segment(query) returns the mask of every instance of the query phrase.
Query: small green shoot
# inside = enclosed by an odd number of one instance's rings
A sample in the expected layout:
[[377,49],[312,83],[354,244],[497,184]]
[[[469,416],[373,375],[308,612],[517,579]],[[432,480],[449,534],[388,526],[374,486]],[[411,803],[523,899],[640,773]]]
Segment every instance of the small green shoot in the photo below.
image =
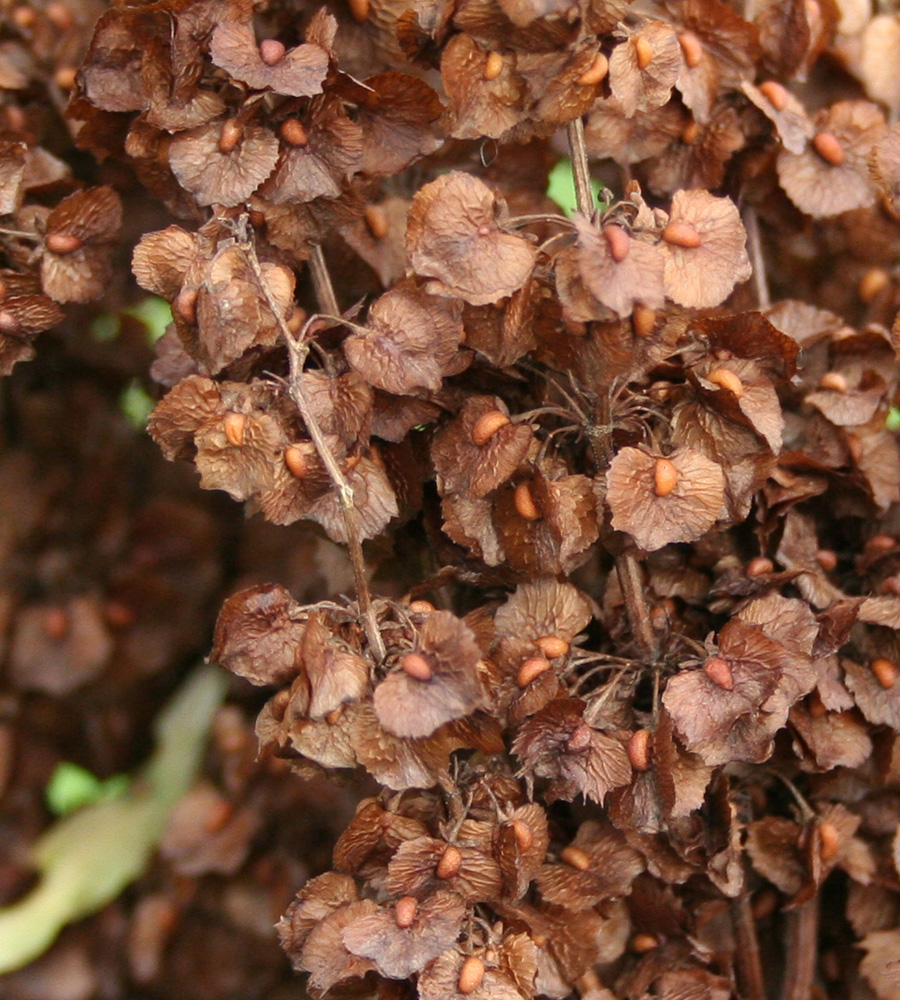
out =
[[125,311],[125,315],[129,315],[143,322],[147,329],[148,341],[152,344],[161,338],[169,325],[173,322],[171,309],[168,302],[157,296],[148,296],[129,309]]
[[900,431],[900,410],[896,407],[891,407],[888,412],[886,419],[885,426],[888,431],[895,432]]
[[[571,217],[577,209],[577,200],[571,162],[567,159],[561,159],[554,167],[550,173],[547,195],[559,205],[567,217]],[[602,203],[599,203],[599,197],[602,186],[599,181],[591,178],[591,186],[595,200],[602,209]]]
[[119,403],[120,409],[130,424],[136,431],[143,432],[146,428],[148,419],[156,403],[137,380],[132,380],[120,394]]
[[54,771],[45,790],[45,800],[49,809],[58,817],[65,816],[83,807],[116,798],[123,794],[129,786],[130,782],[127,775],[116,775],[104,780],[99,779],[88,770],[72,762],[61,762]]

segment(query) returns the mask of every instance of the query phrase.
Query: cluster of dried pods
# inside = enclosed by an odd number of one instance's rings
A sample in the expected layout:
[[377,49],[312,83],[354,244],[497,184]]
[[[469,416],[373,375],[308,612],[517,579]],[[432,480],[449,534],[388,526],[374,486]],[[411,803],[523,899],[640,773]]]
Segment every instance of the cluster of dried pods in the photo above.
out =
[[[168,458],[193,461],[203,488],[223,490],[278,526],[308,518],[350,549],[357,597],[302,605],[277,583],[236,592],[220,613],[211,659],[255,684],[275,687],[256,724],[262,750],[305,775],[364,770],[378,783],[334,848],[334,870],[309,881],[278,925],[284,947],[314,997],[526,1000],[579,994],[594,1000],[760,1000],[780,981],[786,1000],[824,994],[895,1000],[900,989],[900,736],[900,448],[885,422],[900,382],[893,326],[900,297],[900,151],[899,20],[852,0],[579,0],[352,0],[346,9],[274,0],[160,0],[103,12],[76,73],[60,14],[16,7],[0,51],[0,79],[15,97],[1,106],[0,207],[4,216],[0,340],[5,367],[31,355],[30,338],[59,319],[58,302],[83,302],[101,293],[121,212],[111,186],[76,191],[68,167],[41,146],[16,95],[38,85],[61,97],[78,147],[121,164],[182,223],[142,235],[132,258],[138,284],[172,303],[173,324],[158,343],[153,378],[169,390],[153,411],[149,430]],[[579,209],[567,219],[546,196],[548,170],[563,153],[571,158]]]

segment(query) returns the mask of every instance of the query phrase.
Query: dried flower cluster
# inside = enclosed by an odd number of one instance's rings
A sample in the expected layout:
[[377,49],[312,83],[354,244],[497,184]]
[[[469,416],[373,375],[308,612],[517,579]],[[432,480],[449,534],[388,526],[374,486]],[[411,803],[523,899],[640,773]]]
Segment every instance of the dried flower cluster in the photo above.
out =
[[[126,168],[180,222],[142,235],[132,255],[137,284],[171,303],[173,323],[157,345],[152,376],[165,389],[149,428],[166,457],[193,462],[203,488],[223,491],[276,526],[311,520],[350,552],[357,598],[302,603],[278,582],[238,590],[219,614],[211,660],[268,692],[256,729],[263,755],[313,779],[332,771],[369,775],[382,789],[364,800],[334,849],[333,870],[307,882],[278,925],[283,948],[315,997],[524,1000],[582,995],[591,1000],[762,1000],[779,975],[788,997],[900,994],[900,517],[900,446],[885,422],[899,394],[900,278],[900,20],[848,0],[456,1],[349,0],[347,8],[242,0],[165,0],[105,11],[68,86],[68,118],[78,147]],[[0,153],[0,205],[7,217],[0,328],[7,371],[65,303],[100,294],[121,211],[110,185],[74,191],[67,167],[58,173],[8,104]],[[548,171],[568,151],[579,206],[569,219],[546,197]],[[28,29],[16,27],[0,52],[0,76],[21,72]]]

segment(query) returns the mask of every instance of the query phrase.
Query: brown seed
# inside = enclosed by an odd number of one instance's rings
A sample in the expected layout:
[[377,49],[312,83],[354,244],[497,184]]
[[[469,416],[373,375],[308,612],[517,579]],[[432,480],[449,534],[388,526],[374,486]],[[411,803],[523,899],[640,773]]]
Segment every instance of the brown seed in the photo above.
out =
[[48,18],[55,27],[61,31],[67,31],[72,27],[74,22],[72,13],[67,5],[57,0],[53,0],[46,6],[45,11]]
[[65,609],[60,607],[51,607],[46,610],[44,614],[44,628],[47,635],[50,639],[56,642],[61,642],[66,636],[69,626],[69,617]]
[[711,382],[716,385],[729,391],[739,398],[743,395],[744,389],[743,383],[735,373],[726,368],[718,368],[709,373],[706,377],[707,381]]
[[897,677],[897,669],[893,662],[885,658],[878,658],[871,662],[871,668],[881,686],[886,689],[891,689],[895,685]]
[[109,625],[115,628],[127,628],[133,625],[137,619],[137,615],[135,611],[131,606],[120,600],[112,599],[104,603],[104,616]]
[[515,488],[514,495],[514,505],[517,512],[522,518],[528,521],[535,521],[541,519],[542,515],[536,503],[528,482],[522,482]]
[[809,714],[814,720],[825,716],[828,710],[817,691],[813,691],[809,696],[807,706]]
[[345,707],[342,703],[337,708],[326,714],[325,718],[327,723],[330,725],[337,725],[344,713]]
[[258,209],[251,208],[248,214],[252,226],[257,229],[262,228],[266,223],[266,217],[264,212]]
[[65,255],[73,252],[79,249],[82,245],[82,241],[77,235],[62,233],[52,233],[47,236],[46,243],[47,249],[53,253],[60,255]]
[[761,920],[773,914],[778,907],[779,901],[778,893],[770,887],[766,887],[756,894],[753,898],[751,904],[751,912],[754,920]]
[[545,636],[536,640],[535,644],[548,659],[554,659],[565,655],[569,652],[570,646],[569,642],[559,636]]
[[653,332],[656,321],[656,312],[652,309],[638,303],[634,307],[632,315],[632,323],[635,334],[642,338],[648,338]]
[[309,141],[307,133],[301,121],[297,118],[288,118],[280,125],[280,136],[290,145],[296,147],[305,147]]
[[662,234],[662,239],[671,245],[691,249],[701,246],[701,237],[697,230],[690,224],[681,222],[670,222],[665,228]]
[[12,13],[11,18],[14,24],[21,28],[29,28],[33,26],[37,16],[35,10],[27,6],[18,6]]
[[696,120],[691,119],[684,128],[681,135],[682,142],[687,145],[691,145],[696,141],[699,136],[702,128]]
[[388,235],[390,228],[387,214],[384,209],[380,205],[372,204],[367,204],[364,210],[364,218],[368,229],[373,239],[379,240],[383,239]]
[[285,465],[293,476],[298,479],[304,479],[308,473],[308,467],[305,450],[295,444],[285,449],[284,458]]
[[712,682],[724,690],[731,691],[734,687],[734,678],[730,667],[727,661],[721,657],[714,656],[707,659],[703,668],[706,675]]
[[769,574],[774,571],[774,564],[768,557],[760,556],[753,559],[748,563],[745,571],[747,577],[752,578]]
[[603,228],[603,234],[608,244],[612,258],[615,262],[619,263],[625,260],[628,254],[630,247],[630,240],[627,234],[621,226],[615,225],[609,225]]
[[574,868],[582,872],[590,870],[591,865],[590,859],[585,851],[578,847],[573,845],[569,845],[560,852],[560,860]]
[[703,47],[699,38],[691,32],[683,32],[678,38],[686,64],[690,68],[695,68],[700,64],[703,54]]
[[517,819],[513,821],[512,826],[518,849],[522,853],[528,852],[534,841],[534,834],[532,828],[522,820]]
[[821,822],[818,827],[819,850],[822,861],[827,863],[835,858],[839,854],[841,840],[839,831],[834,825],[828,822]]
[[679,478],[677,468],[670,460],[663,458],[657,458],[654,467],[654,491],[657,496],[662,497],[668,496],[676,489]]
[[365,22],[368,18],[370,10],[370,0],[348,0],[348,5],[352,15],[357,22]]
[[415,919],[418,907],[418,903],[414,896],[404,896],[399,899],[395,905],[395,921],[398,928],[405,929],[411,927]]
[[437,877],[444,880],[449,879],[457,875],[460,870],[462,862],[462,855],[458,848],[452,845],[448,845],[436,866],[435,873]]
[[863,451],[863,446],[861,440],[857,435],[848,433],[846,436],[846,442],[850,455],[854,462],[858,463],[862,457]]
[[892,576],[885,579],[881,584],[879,589],[881,593],[890,594],[896,596],[900,596],[900,577],[896,576]]
[[654,53],[651,43],[642,35],[637,35],[634,39],[635,56],[639,69],[644,70],[648,68],[653,61]]
[[812,143],[815,150],[824,161],[833,166],[839,166],[844,162],[845,156],[844,151],[838,139],[832,134],[828,132],[820,132],[813,139]]
[[77,71],[76,67],[70,66],[65,67],[61,67],[54,72],[54,81],[61,90],[68,91],[72,89],[75,83],[77,75]]
[[244,442],[247,419],[245,414],[230,411],[226,413],[223,421],[225,435],[229,444],[235,447],[241,447]]
[[820,549],[815,553],[815,558],[822,569],[826,572],[831,572],[836,568],[838,561],[836,553],[832,550],[824,549]]
[[820,379],[818,385],[820,389],[832,390],[841,393],[845,393],[849,387],[845,376],[838,372],[830,371],[823,374]]
[[191,325],[196,325],[196,309],[198,297],[198,289],[183,289],[176,297],[172,305],[173,311],[182,321]]
[[885,534],[877,534],[870,537],[865,544],[865,550],[867,554],[872,555],[884,554],[893,550],[896,546],[896,539],[892,536]]
[[7,333],[16,333],[19,329],[20,325],[14,314],[7,310],[0,310],[0,332]]
[[658,947],[659,943],[658,939],[653,935],[645,933],[639,933],[634,935],[631,941],[631,950],[637,954],[644,954]]
[[592,739],[592,728],[586,723],[583,722],[578,725],[569,738],[565,745],[567,751],[573,753],[579,753],[585,750],[591,745]]
[[549,660],[543,657],[533,657],[524,661],[520,667],[517,676],[517,682],[519,687],[524,688],[534,681],[537,677],[546,672],[551,666]]
[[460,971],[457,987],[459,992],[464,995],[471,994],[481,985],[484,978],[485,970],[484,962],[476,956],[468,956],[464,962]]
[[503,56],[499,52],[491,51],[488,54],[483,72],[483,78],[488,81],[492,81],[500,76],[503,70],[504,62]]
[[601,82],[608,75],[609,65],[607,57],[601,52],[598,52],[589,68],[577,78],[576,83],[582,86],[595,86]]
[[408,609],[412,614],[429,615],[436,610],[435,606],[429,601],[422,599],[418,599],[410,602]]
[[218,144],[218,148],[221,153],[227,154],[233,151],[239,144],[243,136],[243,127],[234,119],[228,119],[223,124]]
[[641,772],[647,772],[650,768],[650,732],[646,729],[638,729],[631,735],[626,748],[629,759],[634,770]]
[[284,44],[275,39],[266,39],[259,43],[259,51],[262,61],[268,66],[272,67],[278,64],[284,57],[286,50]]
[[784,86],[776,81],[772,80],[762,82],[759,86],[759,90],[776,111],[783,111],[787,105],[788,101],[788,92]]
[[409,652],[400,657],[400,665],[404,672],[414,679],[424,682],[428,681],[432,678],[433,674],[431,667],[425,658],[417,653]]
[[482,415],[474,424],[471,434],[472,442],[480,447],[484,445],[503,427],[510,423],[510,417],[498,410],[492,410]]
[[860,298],[864,303],[868,303],[874,300],[889,284],[891,279],[887,271],[881,268],[870,268],[865,273],[861,279],[858,288],[858,294]]

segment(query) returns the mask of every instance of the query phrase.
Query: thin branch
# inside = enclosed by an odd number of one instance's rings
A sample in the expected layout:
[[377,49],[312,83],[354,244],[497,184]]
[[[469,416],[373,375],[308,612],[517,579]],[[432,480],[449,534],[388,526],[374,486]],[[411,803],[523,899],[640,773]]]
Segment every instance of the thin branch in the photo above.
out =
[[743,220],[748,238],[748,247],[751,260],[754,285],[758,308],[763,309],[769,308],[771,302],[766,273],[765,261],[762,248],[760,227],[756,210],[751,206],[746,206],[743,215]]
[[647,605],[644,597],[643,582],[639,561],[633,552],[627,551],[616,558],[616,568],[632,632],[642,656],[646,662],[652,662],[657,659],[659,652],[657,640],[653,630]]
[[[327,442],[303,390],[302,383],[303,368],[309,351],[305,338],[308,328],[317,317],[311,317],[304,326],[299,337],[295,337],[288,326],[263,273],[252,241],[246,240],[242,246],[264,298],[278,324],[289,351],[290,367],[289,392],[300,413],[309,434],[335,488],[342,512],[357,592],[357,598],[369,645],[378,662],[383,661],[385,650],[372,604],[362,548],[358,513],[355,506],[353,490]],[[321,287],[322,298],[331,297],[331,303],[322,305],[335,315],[340,314],[329,279],[325,270],[325,284]],[[320,289],[316,276],[316,267],[312,267],[313,277],[318,293]],[[319,252],[319,264],[325,269],[320,247],[315,247]],[[315,251],[312,260],[316,260]]]
[[316,244],[313,249],[309,264],[312,279],[321,312],[329,314],[333,317],[340,317],[340,310],[324,257],[321,245]]
[[594,210],[594,200],[591,188],[587,153],[585,141],[583,121],[580,116],[569,123],[567,127],[567,136],[570,152],[575,187],[577,207],[580,212],[590,218]]
[[815,896],[785,914],[787,922],[785,971],[780,1000],[810,1000],[814,983],[818,949],[819,898]]
[[741,997],[745,1000],[766,1000],[766,990],[755,923],[748,893],[743,892],[731,901],[731,915],[736,944],[735,954],[737,978]]

